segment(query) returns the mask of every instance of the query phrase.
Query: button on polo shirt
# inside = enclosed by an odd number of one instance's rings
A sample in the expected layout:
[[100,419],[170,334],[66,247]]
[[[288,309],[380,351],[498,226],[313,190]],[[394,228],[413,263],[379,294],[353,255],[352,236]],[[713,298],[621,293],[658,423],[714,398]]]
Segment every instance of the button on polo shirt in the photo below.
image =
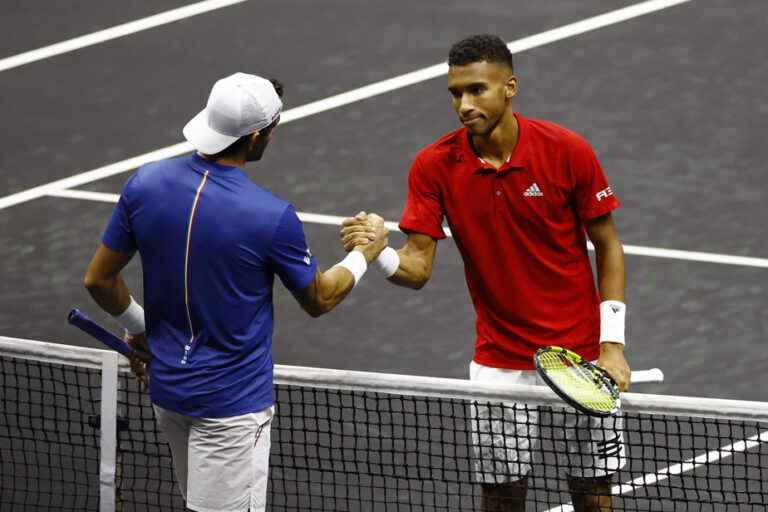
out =
[[620,205],[608,184],[598,160],[588,143],[578,135],[553,123],[531,119],[515,114],[519,125],[519,138],[511,157],[498,169],[482,161],[473,150],[467,129],[463,128],[450,133],[418,153],[409,173],[407,202],[399,225],[403,231],[427,234],[436,239],[443,239],[442,220],[446,219],[463,259],[469,292],[477,314],[475,361],[485,365],[504,368],[533,369],[532,356],[542,346],[561,345],[594,360],[599,354],[599,300],[586,247],[585,222],[610,212]]

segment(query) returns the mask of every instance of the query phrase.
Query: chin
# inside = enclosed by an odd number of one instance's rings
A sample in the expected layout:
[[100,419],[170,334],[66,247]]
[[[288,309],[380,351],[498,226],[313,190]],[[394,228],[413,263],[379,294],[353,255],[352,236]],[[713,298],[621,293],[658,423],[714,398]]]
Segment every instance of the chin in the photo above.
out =
[[488,135],[488,131],[486,126],[472,126],[467,128],[469,129],[468,130],[471,135],[476,136],[484,136]]

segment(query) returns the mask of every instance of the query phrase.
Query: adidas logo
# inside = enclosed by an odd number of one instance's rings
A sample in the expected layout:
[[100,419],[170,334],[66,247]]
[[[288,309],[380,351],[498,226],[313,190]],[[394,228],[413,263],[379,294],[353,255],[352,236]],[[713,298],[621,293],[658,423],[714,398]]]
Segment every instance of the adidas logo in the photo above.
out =
[[543,197],[543,193],[537,184],[535,182],[525,190],[523,194],[524,197]]

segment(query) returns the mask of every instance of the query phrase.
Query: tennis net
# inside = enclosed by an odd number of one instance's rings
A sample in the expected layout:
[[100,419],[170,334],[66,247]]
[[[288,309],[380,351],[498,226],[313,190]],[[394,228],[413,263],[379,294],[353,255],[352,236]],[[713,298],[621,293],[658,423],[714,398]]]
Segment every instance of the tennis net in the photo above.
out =
[[[583,438],[565,438],[565,430],[580,417],[546,388],[523,386],[492,386],[462,380],[276,366],[277,416],[273,423],[268,509],[276,511],[413,511],[481,510],[479,478],[509,465],[511,460],[486,460],[476,466],[475,446],[484,444],[482,435],[473,440],[473,433],[483,429],[475,417],[484,407],[493,416],[488,428],[504,432],[504,421],[517,423],[520,450],[530,443],[533,469],[529,477],[528,510],[563,512],[573,510],[566,476],[582,454]],[[112,352],[0,337],[0,511],[90,510],[147,511],[185,510],[175,484],[168,447],[157,429],[147,395],[139,390],[123,359]],[[649,395],[623,394],[624,414],[620,430],[627,447],[623,468],[613,477],[612,490],[614,510],[643,511],[713,510],[764,511],[768,505],[768,403]]]

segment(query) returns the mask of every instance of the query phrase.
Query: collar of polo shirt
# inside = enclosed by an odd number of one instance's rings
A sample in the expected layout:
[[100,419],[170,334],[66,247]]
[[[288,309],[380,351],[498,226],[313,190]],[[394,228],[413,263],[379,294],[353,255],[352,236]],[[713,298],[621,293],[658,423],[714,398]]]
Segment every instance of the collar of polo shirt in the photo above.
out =
[[527,166],[529,159],[528,131],[526,127],[527,122],[516,113],[514,115],[518,122],[519,134],[517,143],[511,155],[501,168],[497,169],[480,158],[474,150],[470,141],[470,134],[466,128],[463,129],[463,135],[461,138],[461,144],[457,148],[456,155],[456,160],[465,162],[467,166],[471,167],[473,172],[480,173],[517,171],[521,170]]

